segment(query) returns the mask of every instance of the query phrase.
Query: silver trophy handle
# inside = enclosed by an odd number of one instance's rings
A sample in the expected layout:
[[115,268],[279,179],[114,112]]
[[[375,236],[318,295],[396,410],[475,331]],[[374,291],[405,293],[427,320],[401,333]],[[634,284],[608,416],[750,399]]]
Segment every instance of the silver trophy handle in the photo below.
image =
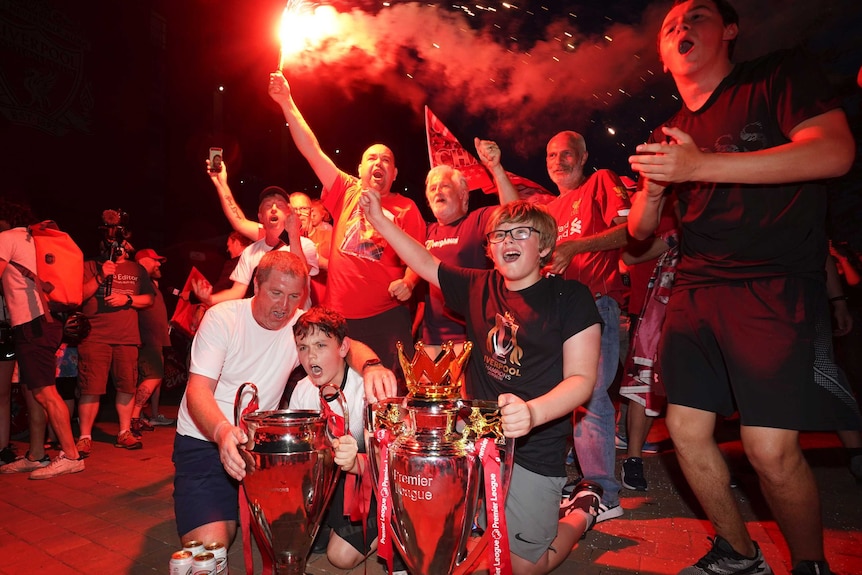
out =
[[248,382],[241,385],[238,390],[235,397],[234,411],[235,421],[234,425],[238,427],[240,424],[240,420],[242,413],[242,396],[245,389],[249,385],[252,389],[253,393],[252,402],[258,399],[258,390],[255,384]]

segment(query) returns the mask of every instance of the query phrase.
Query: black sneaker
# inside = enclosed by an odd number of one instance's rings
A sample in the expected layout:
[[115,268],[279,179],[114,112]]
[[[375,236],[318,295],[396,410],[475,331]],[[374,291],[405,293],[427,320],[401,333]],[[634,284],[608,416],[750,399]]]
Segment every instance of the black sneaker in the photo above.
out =
[[713,540],[713,545],[710,551],[695,564],[680,571],[678,575],[730,575],[734,574],[745,575],[771,575],[772,571],[766,562],[759,547],[755,541],[754,545],[756,552],[754,557],[747,557],[736,552],[725,539],[717,535]]
[[858,483],[862,483],[862,455],[856,455],[850,459],[849,465],[849,469],[851,473],[854,477]]
[[791,571],[791,575],[831,575],[832,573],[826,561],[799,561]]
[[131,418],[131,429],[132,433],[138,437],[142,436],[142,432],[149,432],[154,431],[154,427],[145,420],[141,418]]
[[577,509],[581,510],[593,519],[590,526],[595,523],[595,519],[598,515],[603,489],[598,483],[587,480],[581,480],[574,488],[569,495],[563,498],[560,505],[559,517],[562,519]]
[[578,486],[585,478],[578,476],[574,478],[567,481],[562,490],[561,496],[563,501],[570,499],[572,495],[576,492]]
[[311,551],[314,554],[321,554],[326,553],[328,545],[330,539],[331,529],[324,527],[319,529],[316,537],[315,537]]
[[1,450],[0,451],[0,461],[2,464],[6,464],[14,462],[17,458],[17,454],[15,450],[15,447],[11,445],[8,445]]
[[621,480],[622,486],[630,490],[639,491],[646,491],[648,487],[644,474],[643,462],[642,458],[632,457],[624,460],[621,473]]

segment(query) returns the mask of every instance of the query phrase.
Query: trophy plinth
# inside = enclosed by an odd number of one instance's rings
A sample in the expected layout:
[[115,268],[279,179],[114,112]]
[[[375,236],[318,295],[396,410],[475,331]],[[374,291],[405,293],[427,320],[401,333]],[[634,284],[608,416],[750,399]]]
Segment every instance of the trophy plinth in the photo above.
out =
[[[437,362],[428,356],[421,341],[417,343],[412,361],[407,359],[400,341],[397,346],[400,364],[404,372],[408,393],[406,397],[386,399],[369,406],[366,422],[366,444],[371,454],[372,469],[378,484],[378,501],[382,503],[391,493],[392,537],[410,572],[419,575],[445,575],[465,573],[487,546],[491,529],[467,553],[467,543],[478,508],[478,497],[485,470],[479,455],[479,442],[487,439],[499,454],[499,479],[505,495],[512,467],[514,443],[503,436],[496,402],[464,399],[461,394],[465,366],[473,346],[468,341],[460,355],[454,354],[452,342],[446,342]],[[379,489],[384,478],[388,481],[388,489]],[[379,460],[383,452],[387,453],[385,462]],[[381,469],[386,469],[386,477],[381,477]]]

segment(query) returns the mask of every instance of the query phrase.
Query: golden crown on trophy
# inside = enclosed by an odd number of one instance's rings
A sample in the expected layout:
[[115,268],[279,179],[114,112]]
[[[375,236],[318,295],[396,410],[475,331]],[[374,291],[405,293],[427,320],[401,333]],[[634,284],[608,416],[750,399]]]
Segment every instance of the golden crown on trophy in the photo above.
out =
[[460,355],[456,355],[454,351],[454,343],[450,341],[443,344],[441,354],[436,362],[425,352],[423,341],[418,341],[414,346],[416,350],[412,362],[405,357],[403,344],[399,341],[397,345],[399,361],[403,371],[408,391],[408,397],[416,399],[437,401],[461,398],[461,387],[463,383],[465,365],[472,349],[472,342],[466,342]]

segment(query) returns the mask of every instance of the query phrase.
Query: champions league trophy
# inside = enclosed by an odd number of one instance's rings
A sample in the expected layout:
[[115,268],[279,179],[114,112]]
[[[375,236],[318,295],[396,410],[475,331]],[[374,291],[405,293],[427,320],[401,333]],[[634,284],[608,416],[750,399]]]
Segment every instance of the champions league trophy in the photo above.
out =
[[[331,438],[326,420],[319,412],[308,410],[278,410],[274,411],[258,411],[240,416],[248,428],[249,442],[239,450],[246,464],[246,474],[243,484],[261,552],[268,554],[274,564],[276,575],[304,575],[307,558],[325,510],[333,492],[339,475],[339,467],[335,464]],[[254,384],[245,383],[238,390],[235,403],[235,414],[238,422],[241,397],[245,386],[252,386],[254,393],[253,404],[257,402],[257,389]],[[346,430],[347,426],[347,410],[344,409]]]
[[[506,495],[513,466],[514,441],[503,438],[497,402],[461,399],[464,366],[472,349],[472,344],[467,342],[461,355],[456,357],[452,342],[444,343],[442,357],[436,364],[425,352],[422,342],[418,342],[412,363],[407,360],[401,342],[397,346],[408,389],[407,397],[385,399],[369,406],[366,422],[366,442],[377,486],[379,539],[378,556],[389,559],[394,541],[412,575],[445,575],[466,573],[485,550],[489,572],[493,574],[511,572],[504,512]],[[478,507],[480,487],[484,483],[487,521],[485,533],[477,540],[469,538]]]

